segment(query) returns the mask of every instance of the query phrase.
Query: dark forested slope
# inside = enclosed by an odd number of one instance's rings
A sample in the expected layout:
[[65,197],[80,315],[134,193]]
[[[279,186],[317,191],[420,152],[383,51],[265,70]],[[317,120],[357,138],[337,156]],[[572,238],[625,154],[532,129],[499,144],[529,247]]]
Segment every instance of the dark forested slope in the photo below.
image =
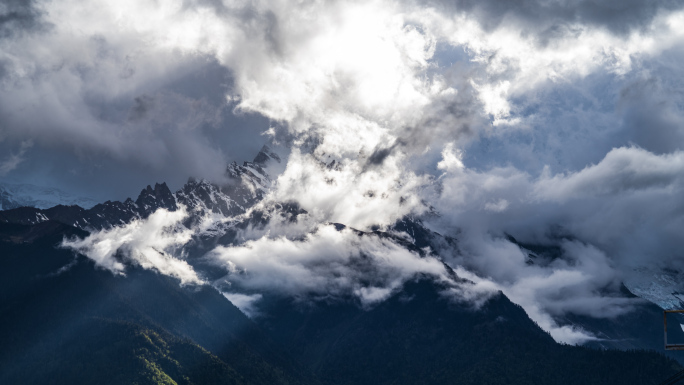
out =
[[470,305],[456,303],[440,293],[443,288],[425,279],[408,283],[402,291],[367,312],[350,303],[297,303],[285,298],[267,298],[262,308],[266,315],[259,322],[286,346],[290,347],[293,355],[306,364],[329,384],[409,384],[422,383],[445,384],[449,383],[468,384],[656,384],[677,370],[678,364],[656,353],[641,351],[608,351],[558,344],[527,317],[523,309],[500,293],[477,310]]
[[[82,231],[63,224],[49,221],[33,226],[0,223],[0,347],[0,383],[92,383],[106,381],[113,383],[132,383],[149,376],[145,373],[158,373],[157,379],[170,376],[177,382],[184,378],[193,383],[210,383],[213,378],[205,378],[197,366],[210,368],[220,375],[222,383],[269,384],[293,384],[314,382],[285,355],[241,312],[212,287],[181,287],[176,280],[142,269],[129,268],[125,276],[116,276],[107,271],[96,269],[91,261],[56,247],[65,236],[84,235]],[[81,382],[81,378],[94,378],[102,375],[102,380]],[[116,372],[116,377],[108,376],[109,371]]]
[[527,317],[524,311],[500,293],[477,309],[442,294],[445,288],[423,277],[407,283],[401,292],[367,310],[350,300],[331,299],[315,301],[266,295],[261,302],[261,316],[255,324],[211,286],[181,287],[177,280],[129,265],[123,277],[95,267],[91,260],[55,246],[65,237],[86,235],[82,230],[60,223],[48,221],[33,226],[0,222],[0,384],[38,384],[318,384],[528,384],[533,383],[556,384],[576,383],[595,384],[655,384],[680,369],[679,365],[661,355],[642,351],[603,351],[558,344]]

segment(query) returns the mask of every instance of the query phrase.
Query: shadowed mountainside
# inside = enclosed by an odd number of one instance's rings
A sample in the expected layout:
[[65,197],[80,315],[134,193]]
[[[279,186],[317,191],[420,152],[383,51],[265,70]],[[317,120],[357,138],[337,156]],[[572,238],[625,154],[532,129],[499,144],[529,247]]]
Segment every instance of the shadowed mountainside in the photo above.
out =
[[[111,383],[132,383],[152,372],[188,378],[189,383],[212,382],[212,378],[192,377],[189,373],[201,373],[196,366],[209,366],[218,373],[231,374],[226,378],[217,375],[215,379],[221,383],[282,384],[316,383],[311,377],[286,355],[250,320],[212,287],[180,287],[177,280],[138,268],[129,268],[125,276],[117,276],[97,268],[86,258],[56,247],[64,237],[85,235],[83,231],[60,223],[49,221],[33,226],[0,223],[0,308],[3,315],[0,320],[0,383],[96,383],[109,372],[117,371],[119,380]],[[98,381],[81,381],[86,372]],[[82,370],[74,370],[74,365],[81,365]]]

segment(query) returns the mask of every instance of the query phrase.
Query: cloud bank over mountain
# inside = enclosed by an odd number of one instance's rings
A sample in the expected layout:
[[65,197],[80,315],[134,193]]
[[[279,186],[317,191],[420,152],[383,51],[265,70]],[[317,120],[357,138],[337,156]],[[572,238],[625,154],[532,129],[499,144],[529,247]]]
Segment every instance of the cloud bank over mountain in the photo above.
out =
[[234,283],[251,290],[269,290],[298,296],[309,294],[325,297],[330,296],[352,295],[358,297],[363,305],[371,305],[387,298],[409,280],[422,273],[440,280],[446,280],[447,271],[439,260],[430,256],[422,258],[417,252],[408,250],[401,245],[373,234],[360,235],[348,228],[339,230],[333,225],[325,225],[297,240],[265,236],[236,247],[218,247],[208,256],[221,264],[226,264],[231,273],[227,278]]
[[181,226],[180,222],[187,217],[186,211],[182,208],[172,213],[164,209],[159,209],[145,220],[134,220],[128,224],[108,230],[96,232],[83,239],[65,239],[62,243],[62,247],[70,248],[86,256],[95,262],[96,266],[110,271],[115,274],[125,274],[126,262],[131,262],[146,269],[151,269],[163,274],[178,278],[182,284],[199,284],[203,283],[194,270],[188,263],[180,258],[179,249],[190,240],[192,230]]
[[[385,229],[406,215],[423,216],[431,229],[458,239],[459,249],[434,250],[443,260],[487,290],[503,290],[559,341],[575,342],[592,337],[556,324],[551,317],[569,312],[607,318],[630,310],[631,302],[617,297],[621,282],[638,267],[681,268],[684,220],[684,114],[683,109],[684,3],[676,1],[455,1],[346,1],[332,2],[169,0],[155,1],[83,2],[67,1],[11,2],[0,8],[0,125],[1,171],[8,178],[54,178],[104,197],[107,188],[136,190],[153,178],[181,182],[190,175],[222,182],[228,159],[246,159],[266,140],[292,149],[285,166],[261,205],[295,201],[308,213],[305,224],[282,223],[240,245],[213,250],[214,259],[251,273],[235,279],[254,290],[276,281],[290,289],[336,287],[340,278],[354,292],[355,270],[348,267],[363,249],[384,273],[378,291],[358,294],[364,302],[383,297],[411,272],[437,274],[437,260],[420,259],[383,241],[352,241],[349,231],[336,232],[327,223],[341,223],[360,230]],[[528,264],[526,254],[506,237],[559,248],[561,257],[547,263]],[[80,246],[91,253],[112,234]],[[191,283],[200,278],[172,273]],[[326,244],[339,245],[330,253]]]

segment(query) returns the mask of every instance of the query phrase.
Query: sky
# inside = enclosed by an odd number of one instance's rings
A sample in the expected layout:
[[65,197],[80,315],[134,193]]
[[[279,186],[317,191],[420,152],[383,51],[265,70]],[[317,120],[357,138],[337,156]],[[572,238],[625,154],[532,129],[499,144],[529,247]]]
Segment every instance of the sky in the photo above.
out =
[[[309,214],[311,226],[337,221],[361,230],[388,225],[407,215],[430,216],[429,227],[444,234],[458,234],[460,252],[441,256],[480,286],[502,290],[558,340],[575,343],[587,335],[555,324],[552,317],[568,312],[608,318],[628,311],[632,305],[615,295],[637,268],[681,269],[684,261],[684,69],[684,1],[592,0],[321,1],[247,0],[28,1],[6,0],[0,4],[0,180],[49,186],[101,200],[135,197],[145,185],[164,181],[177,190],[190,176],[222,182],[226,163],[252,159],[264,143],[290,148],[285,167],[267,201],[297,201]],[[250,264],[249,250],[289,250],[283,258],[320,253],[319,243],[341,241],[322,227],[305,241],[286,237],[295,230],[278,228],[243,249],[215,250],[219,260]],[[544,266],[527,266],[525,256],[504,234],[526,242],[557,245],[565,257]],[[405,277],[405,265],[432,272],[433,265],[417,266],[411,258],[398,257],[396,277]],[[331,276],[303,263],[309,283]],[[379,256],[396,255],[390,244],[365,247]],[[383,295],[361,292],[363,299]],[[391,278],[382,288],[397,287]]]

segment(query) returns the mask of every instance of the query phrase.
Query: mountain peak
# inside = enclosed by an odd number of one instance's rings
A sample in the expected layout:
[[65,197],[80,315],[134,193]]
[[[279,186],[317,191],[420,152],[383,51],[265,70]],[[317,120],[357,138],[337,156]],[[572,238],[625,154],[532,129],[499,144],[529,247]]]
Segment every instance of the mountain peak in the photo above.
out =
[[141,209],[143,216],[147,216],[159,208],[165,208],[171,211],[175,211],[177,208],[176,200],[173,194],[164,181],[163,184],[155,183],[154,189],[149,185],[144,189],[141,192],[135,203]]
[[269,161],[273,160],[280,164],[281,158],[269,147],[265,144],[260,151],[254,159],[252,163],[262,166],[265,166]]
[[262,164],[280,162],[280,157],[265,145],[255,159],[259,163],[245,162],[241,165],[236,162],[231,162],[226,169],[226,175],[232,182],[222,185],[216,184],[204,179],[190,177],[185,185],[174,194],[165,182],[148,185],[141,190],[136,200],[128,198],[123,202],[109,201],[95,205],[92,209],[84,210],[80,208],[33,210],[15,210],[0,217],[0,221],[32,224],[47,220],[55,220],[84,229],[101,229],[125,224],[137,218],[145,218],[161,207],[173,212],[178,209],[178,204],[184,204],[196,217],[211,212],[229,216],[241,214],[262,198],[272,181]]

